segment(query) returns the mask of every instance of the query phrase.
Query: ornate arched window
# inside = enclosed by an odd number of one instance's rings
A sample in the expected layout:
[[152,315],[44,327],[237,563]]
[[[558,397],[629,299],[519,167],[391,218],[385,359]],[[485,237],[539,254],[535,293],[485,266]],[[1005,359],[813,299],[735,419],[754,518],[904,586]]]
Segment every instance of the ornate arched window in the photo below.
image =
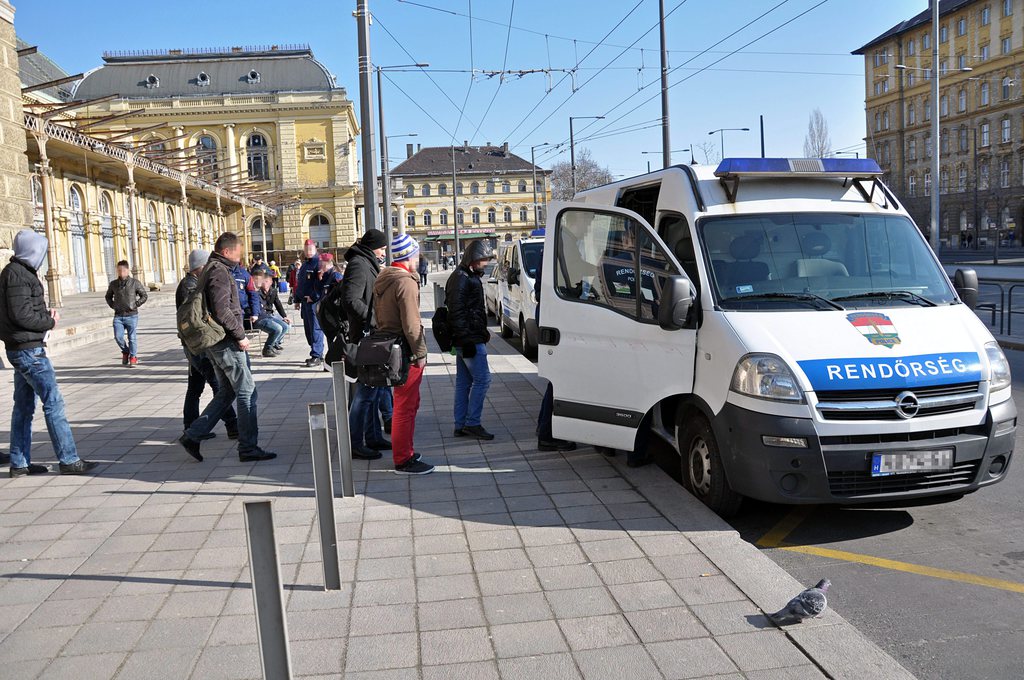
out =
[[76,186],[71,186],[69,193],[69,206],[72,211],[77,212],[82,212],[83,201],[80,189]]
[[487,214],[487,219],[488,223],[492,224],[496,223],[496,211],[493,207],[488,209]]
[[415,187],[410,184],[406,186],[406,197],[414,197],[415,195]]
[[316,242],[317,247],[322,248],[330,247],[331,227],[331,222],[329,217],[320,213],[318,213],[311,216],[309,222],[310,238]]
[[447,210],[443,209],[439,211],[439,224],[442,226],[448,226],[448,214]]
[[432,224],[432,214],[430,210],[425,210],[423,213],[423,225],[426,227],[430,227]]
[[425,197],[429,197],[431,194],[430,184],[423,184],[420,189],[421,193],[421,196]]
[[411,210],[407,212],[406,218],[407,222],[407,227],[416,227],[416,219],[415,212]]
[[197,138],[196,145],[196,157],[198,161],[199,174],[205,179],[211,179],[216,180],[218,177],[216,166],[217,158],[217,144],[215,139],[210,135],[204,134]]
[[447,185],[443,183],[438,185],[438,195],[442,196],[446,196],[448,194]]
[[480,224],[480,208],[472,208],[472,224]]
[[270,180],[269,149],[266,138],[263,134],[255,132],[249,135],[246,148],[247,154],[247,166],[249,179],[257,181]]
[[508,223],[512,222],[512,216],[513,212],[511,207],[505,207],[503,214],[504,220],[507,224]]
[[110,216],[112,213],[111,201],[107,192],[101,192],[99,198],[99,211],[102,216]]
[[518,184],[518,191],[519,193],[523,193],[527,192],[527,182],[524,180],[520,180]]

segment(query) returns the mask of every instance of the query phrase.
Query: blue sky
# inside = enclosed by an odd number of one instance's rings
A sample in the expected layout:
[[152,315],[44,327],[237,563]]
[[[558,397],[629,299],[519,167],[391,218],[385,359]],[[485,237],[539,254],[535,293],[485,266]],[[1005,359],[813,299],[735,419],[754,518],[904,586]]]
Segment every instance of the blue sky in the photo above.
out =
[[[616,175],[633,175],[661,159],[641,152],[660,150],[657,28],[658,0],[369,0],[376,19],[370,38],[373,62],[383,65],[429,62],[434,73],[394,72],[384,81],[387,134],[418,133],[416,140],[392,139],[391,157],[400,161],[407,141],[428,145],[509,141],[515,151],[528,158],[530,145],[566,142],[569,116],[606,116],[605,120],[576,122],[577,140]],[[726,156],[759,155],[758,115],[765,115],[767,155],[800,156],[809,113],[820,106],[830,125],[834,149],[862,150],[865,133],[863,60],[848,53],[905,18],[927,9],[926,0],[825,0],[777,0],[666,0],[667,24],[672,86],[670,100],[673,150],[720,139],[710,129],[750,127],[750,132],[725,132]],[[306,42],[358,102],[355,0],[179,0],[161,3],[120,0],[24,0],[17,4],[16,28],[21,38],[38,46],[71,73],[100,66],[102,51]],[[468,71],[504,69],[562,69],[502,79]],[[538,148],[539,165],[568,157],[564,147],[548,153]],[[674,155],[673,161],[689,161],[687,153]],[[576,92],[567,70],[575,68]]]

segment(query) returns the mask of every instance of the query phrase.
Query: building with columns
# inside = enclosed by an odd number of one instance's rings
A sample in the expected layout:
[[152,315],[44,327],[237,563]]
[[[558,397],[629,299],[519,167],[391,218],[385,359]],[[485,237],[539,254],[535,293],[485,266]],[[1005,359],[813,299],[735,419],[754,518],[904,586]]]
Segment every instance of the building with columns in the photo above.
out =
[[32,207],[30,195],[29,166],[26,150],[26,137],[23,127],[23,111],[19,72],[19,57],[14,25],[15,8],[6,0],[0,0],[0,251],[4,251],[2,261],[6,262],[6,257],[12,246],[14,234],[32,223]]
[[[106,53],[101,66],[86,74],[73,91],[76,99],[96,102],[82,110],[85,116],[122,116],[93,128],[97,135],[115,137],[134,129],[125,139],[144,146],[148,155],[172,166],[194,171],[199,177],[229,187],[238,187],[280,208],[276,212],[247,212],[242,229],[251,252],[283,260],[301,250],[305,238],[314,238],[322,248],[348,247],[357,237],[357,181],[356,140],[358,130],[353,103],[324,65],[317,61],[308,46],[272,46]],[[159,225],[165,219],[159,209],[154,217]]]

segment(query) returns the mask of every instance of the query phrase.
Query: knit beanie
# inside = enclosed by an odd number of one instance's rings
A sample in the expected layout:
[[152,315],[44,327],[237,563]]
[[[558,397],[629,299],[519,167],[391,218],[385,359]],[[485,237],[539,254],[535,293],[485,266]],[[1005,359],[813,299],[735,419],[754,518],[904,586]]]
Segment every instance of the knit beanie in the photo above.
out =
[[190,252],[188,257],[189,271],[193,271],[206,265],[210,256],[210,251],[199,249],[195,249]]
[[387,243],[387,236],[381,231],[377,229],[368,229],[361,238],[359,243],[370,250],[375,250],[381,248],[386,247]]
[[419,252],[419,246],[417,242],[407,234],[398,234],[393,240],[391,245],[392,259],[393,262],[399,262],[407,260]]

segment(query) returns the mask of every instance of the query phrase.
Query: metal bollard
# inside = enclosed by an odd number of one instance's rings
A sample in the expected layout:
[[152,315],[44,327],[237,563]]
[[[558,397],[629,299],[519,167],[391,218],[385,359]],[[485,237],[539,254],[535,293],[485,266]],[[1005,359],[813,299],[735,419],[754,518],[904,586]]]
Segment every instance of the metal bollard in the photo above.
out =
[[434,286],[434,310],[446,305],[446,295],[444,287],[435,281]]
[[265,680],[288,679],[292,678],[285,609],[275,535],[271,501],[247,501],[243,504],[258,636],[261,664]]
[[308,404],[314,484],[324,577],[325,590],[340,590],[341,586],[333,492],[333,481],[329,445],[329,431],[325,403]]
[[355,497],[352,467],[351,439],[348,416],[348,384],[345,379],[344,362],[335,362],[332,373],[336,427],[339,467],[341,478],[341,497]]

